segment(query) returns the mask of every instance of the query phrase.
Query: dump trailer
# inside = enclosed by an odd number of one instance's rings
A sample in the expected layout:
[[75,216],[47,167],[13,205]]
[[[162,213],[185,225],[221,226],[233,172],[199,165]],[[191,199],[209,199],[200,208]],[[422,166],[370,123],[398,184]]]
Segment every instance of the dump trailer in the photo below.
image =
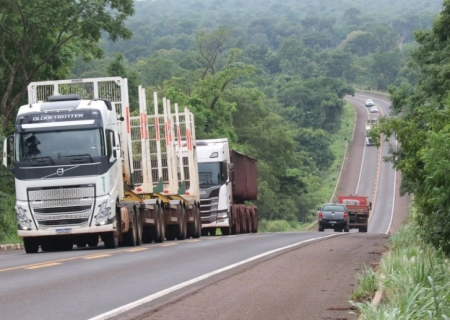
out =
[[228,139],[197,140],[197,151],[199,170],[200,198],[200,205],[202,229],[202,235],[215,235],[218,227],[223,235],[257,232],[259,224],[257,207],[252,205],[246,205],[247,201],[257,200],[257,168],[256,159],[242,153],[229,149]]
[[349,225],[350,229],[359,229],[359,232],[367,232],[370,214],[372,207],[372,203],[370,203],[367,196],[362,196],[350,195],[348,196],[338,196],[338,203],[345,204],[348,210],[349,214]]
[[[157,100],[154,113],[147,115],[144,90],[139,88],[140,113],[139,117],[130,117],[127,80],[119,77],[33,82],[28,87],[28,104],[20,108],[16,120],[14,135],[7,138],[4,144],[3,162],[14,174],[15,180],[18,235],[23,238],[26,253],[37,253],[40,247],[42,251],[71,250],[75,244],[79,247],[95,247],[102,240],[106,248],[115,248],[121,245],[136,246],[144,242],[163,242],[167,237],[182,240],[188,236],[199,237],[201,232],[199,209],[199,190],[195,183],[190,183],[174,172],[189,171],[189,177],[197,176],[198,167],[194,150],[185,148],[177,152],[177,145],[194,145],[196,135],[189,134],[174,136],[174,123],[181,120],[180,114],[171,114],[169,101],[162,100],[163,114],[159,116]],[[186,109],[182,121],[186,131],[193,131],[193,115]]]

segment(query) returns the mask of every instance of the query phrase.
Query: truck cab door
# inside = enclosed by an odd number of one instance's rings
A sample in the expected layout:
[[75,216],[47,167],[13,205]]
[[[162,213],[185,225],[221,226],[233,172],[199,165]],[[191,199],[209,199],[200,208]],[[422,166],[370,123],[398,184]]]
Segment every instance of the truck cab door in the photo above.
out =
[[12,170],[14,169],[14,136],[12,135],[7,137],[4,141],[3,146],[3,165],[9,169]]

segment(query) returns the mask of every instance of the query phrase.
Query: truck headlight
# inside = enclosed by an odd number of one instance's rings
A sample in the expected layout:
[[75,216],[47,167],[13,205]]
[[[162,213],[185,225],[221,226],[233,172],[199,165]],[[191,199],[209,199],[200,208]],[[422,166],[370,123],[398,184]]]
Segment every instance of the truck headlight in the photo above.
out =
[[217,215],[217,219],[226,219],[228,217],[228,213],[226,212],[221,212],[223,213],[218,213]]
[[104,202],[99,205],[99,209],[100,208],[98,213],[96,216],[96,224],[100,225],[104,225],[108,219],[110,215],[111,209],[111,207],[107,207],[108,203],[108,199],[107,198]]
[[26,212],[28,211],[20,206],[22,205],[16,205],[17,219],[19,225],[22,230],[31,230],[31,221],[32,220],[28,219]]

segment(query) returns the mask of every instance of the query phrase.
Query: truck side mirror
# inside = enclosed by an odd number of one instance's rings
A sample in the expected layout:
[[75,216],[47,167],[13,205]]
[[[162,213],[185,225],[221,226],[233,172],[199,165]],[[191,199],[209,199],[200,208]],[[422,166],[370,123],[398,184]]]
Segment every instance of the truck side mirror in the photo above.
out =
[[234,164],[232,163],[227,163],[227,165],[229,173],[229,182],[234,182]]
[[14,156],[14,136],[12,135],[7,137],[4,141],[3,150],[3,165],[8,168],[10,168],[13,166],[14,160],[13,162]]

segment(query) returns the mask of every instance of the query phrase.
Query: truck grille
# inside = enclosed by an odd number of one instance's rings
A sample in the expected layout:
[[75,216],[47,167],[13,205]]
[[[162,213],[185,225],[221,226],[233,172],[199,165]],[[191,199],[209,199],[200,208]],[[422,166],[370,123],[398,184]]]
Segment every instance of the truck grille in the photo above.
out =
[[95,195],[95,188],[92,186],[79,186],[77,187],[71,186],[66,188],[50,189],[28,190],[28,195],[31,206],[32,212],[41,229],[47,229],[48,227],[82,225],[87,225],[93,210]]

